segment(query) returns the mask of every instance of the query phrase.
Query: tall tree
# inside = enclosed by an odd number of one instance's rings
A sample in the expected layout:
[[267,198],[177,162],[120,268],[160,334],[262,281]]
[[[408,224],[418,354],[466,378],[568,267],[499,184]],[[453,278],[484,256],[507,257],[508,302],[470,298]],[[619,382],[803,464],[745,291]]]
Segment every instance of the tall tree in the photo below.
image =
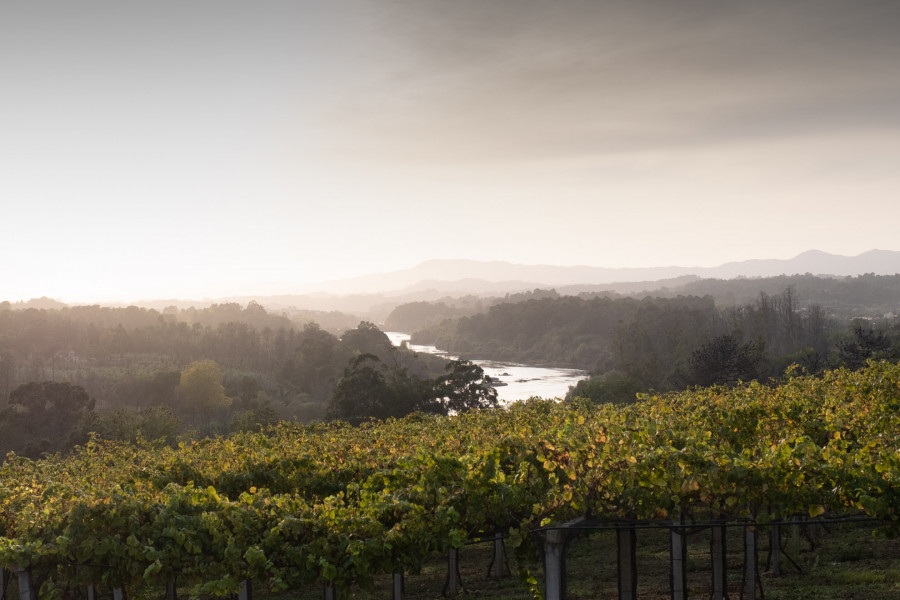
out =
[[388,336],[375,325],[369,322],[364,321],[359,323],[356,329],[352,329],[345,332],[341,338],[341,345],[346,349],[355,354],[370,354],[380,357],[384,357],[395,349]]
[[373,355],[365,354],[353,358],[335,388],[329,407],[328,417],[342,419],[356,424],[368,418],[382,419],[392,417],[400,417],[417,411],[434,414],[444,414],[497,406],[497,394],[481,368],[469,361],[457,360],[449,362],[446,366],[446,373],[433,379],[421,379],[408,373],[405,368],[387,365]]
[[850,336],[838,342],[838,351],[841,359],[848,368],[855,370],[865,367],[870,358],[892,358],[890,339],[883,332],[877,331],[871,327],[865,328],[861,321],[856,321],[853,325]]
[[223,381],[222,371],[216,362],[211,360],[195,361],[182,371],[179,384],[176,390],[179,408],[196,424],[204,423],[208,424],[220,409],[227,407],[231,404],[231,399],[226,396]]
[[475,409],[496,407],[498,403],[496,389],[492,386],[489,378],[485,376],[483,369],[470,361],[460,359],[449,362],[446,366],[447,373],[434,380],[433,388],[435,393],[435,398],[442,413],[453,412],[464,412]]
[[286,362],[282,370],[282,378],[301,392],[309,395],[311,400],[326,403],[351,354],[343,349],[340,341],[335,335],[323,330],[316,323],[310,323],[299,333],[296,348],[293,354]]
[[0,415],[0,432],[5,450],[14,450],[29,456],[37,456],[44,452],[58,452],[67,450],[76,444],[84,441],[84,429],[93,414],[94,402],[83,387],[65,382],[48,382],[28,382],[10,392],[9,402]]
[[729,334],[716,337],[693,352],[689,361],[689,384],[707,386],[718,384],[733,384],[739,381],[748,381],[758,378],[759,366],[763,356],[763,344],[755,342],[741,344],[735,336]]
[[329,405],[328,414],[330,418],[343,419],[353,424],[357,424],[368,418],[382,419],[393,416],[400,416],[405,413],[392,403],[392,396],[385,374],[386,369],[383,363],[373,354],[363,354],[353,358],[335,387]]

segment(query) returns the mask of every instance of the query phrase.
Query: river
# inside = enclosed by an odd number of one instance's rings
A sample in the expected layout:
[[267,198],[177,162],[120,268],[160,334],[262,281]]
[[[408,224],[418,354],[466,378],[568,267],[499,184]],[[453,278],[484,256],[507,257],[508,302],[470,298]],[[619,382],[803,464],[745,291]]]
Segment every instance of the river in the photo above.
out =
[[[496,387],[499,401],[504,404],[537,396],[544,398],[563,398],[570,387],[587,376],[587,372],[576,369],[569,369],[538,367],[514,363],[471,359],[471,361],[481,367],[490,378],[501,383]],[[409,334],[397,332],[385,332],[395,346],[399,346],[405,341],[412,351],[446,356],[449,361],[457,358],[433,346],[408,344],[410,338]]]

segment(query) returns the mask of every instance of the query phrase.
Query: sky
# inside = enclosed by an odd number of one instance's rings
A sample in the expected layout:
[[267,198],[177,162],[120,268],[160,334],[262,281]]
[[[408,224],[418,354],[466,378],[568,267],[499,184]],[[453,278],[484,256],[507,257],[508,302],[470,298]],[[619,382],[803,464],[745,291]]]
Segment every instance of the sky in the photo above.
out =
[[451,258],[601,267],[708,266],[755,258],[790,258],[811,248],[851,256],[872,249],[900,250],[900,3],[893,0],[792,0],[736,2],[717,0],[405,0],[183,1],[11,0],[0,4],[0,301],[46,296],[74,303],[297,293],[317,282],[408,268],[428,259]]

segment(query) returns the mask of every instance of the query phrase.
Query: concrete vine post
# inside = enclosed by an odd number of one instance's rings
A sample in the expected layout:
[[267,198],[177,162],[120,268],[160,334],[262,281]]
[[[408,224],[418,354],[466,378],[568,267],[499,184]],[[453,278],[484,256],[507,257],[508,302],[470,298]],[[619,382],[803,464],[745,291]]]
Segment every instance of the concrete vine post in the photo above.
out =
[[772,574],[776,576],[781,575],[781,528],[779,524],[775,523],[770,528],[770,561],[769,568]]
[[544,559],[545,581],[545,600],[564,600],[565,596],[565,535],[563,530],[555,529],[544,532]]
[[19,590],[19,600],[37,600],[37,594],[34,588],[33,579],[30,570],[21,568],[16,568],[18,588]]
[[404,574],[401,572],[395,572],[392,576],[392,596],[393,600],[403,600],[404,594]]
[[687,600],[686,550],[686,542],[682,522],[679,521],[674,523],[670,529],[671,533],[671,543],[670,547],[671,565],[671,596],[672,600]]
[[726,529],[723,523],[715,523],[711,529],[710,553],[711,559],[712,595],[712,600],[724,600],[727,596],[727,572],[726,549]]
[[636,529],[632,524],[616,527],[617,544],[618,600],[635,600],[637,592],[636,536]]
[[745,558],[743,599],[748,600],[754,600],[756,597],[757,581],[756,573],[757,569],[757,533],[755,525],[751,525],[745,528],[744,549]]
[[251,580],[242,580],[239,585],[238,596],[238,600],[252,600],[252,584]]
[[499,579],[510,574],[507,561],[505,547],[502,534],[498,532],[494,537],[493,547],[494,551],[489,573],[493,573],[493,578]]
[[554,528],[541,531],[544,549],[545,600],[564,600],[566,596],[566,577],[565,560],[569,543],[574,535],[578,533],[574,526],[584,521],[584,517],[580,517]]
[[336,595],[334,586],[326,582],[324,586],[323,596],[323,600],[336,600]]
[[450,598],[456,597],[462,590],[462,583],[459,571],[458,549],[451,547],[448,552],[448,570],[447,579],[443,593]]

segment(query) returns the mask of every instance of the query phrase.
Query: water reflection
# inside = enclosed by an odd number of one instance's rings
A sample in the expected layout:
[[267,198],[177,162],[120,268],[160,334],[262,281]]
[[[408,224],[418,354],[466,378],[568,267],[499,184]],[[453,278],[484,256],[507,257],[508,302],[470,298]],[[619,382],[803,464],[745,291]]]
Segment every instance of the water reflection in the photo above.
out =
[[[492,380],[500,382],[496,390],[501,403],[506,403],[535,396],[546,398],[563,398],[570,387],[588,375],[582,370],[539,367],[518,364],[485,360],[469,359],[481,367]],[[446,356],[450,360],[457,358],[433,346],[408,344],[412,351]],[[385,332],[394,345],[400,346],[404,341],[408,343],[411,335],[398,332]]]

